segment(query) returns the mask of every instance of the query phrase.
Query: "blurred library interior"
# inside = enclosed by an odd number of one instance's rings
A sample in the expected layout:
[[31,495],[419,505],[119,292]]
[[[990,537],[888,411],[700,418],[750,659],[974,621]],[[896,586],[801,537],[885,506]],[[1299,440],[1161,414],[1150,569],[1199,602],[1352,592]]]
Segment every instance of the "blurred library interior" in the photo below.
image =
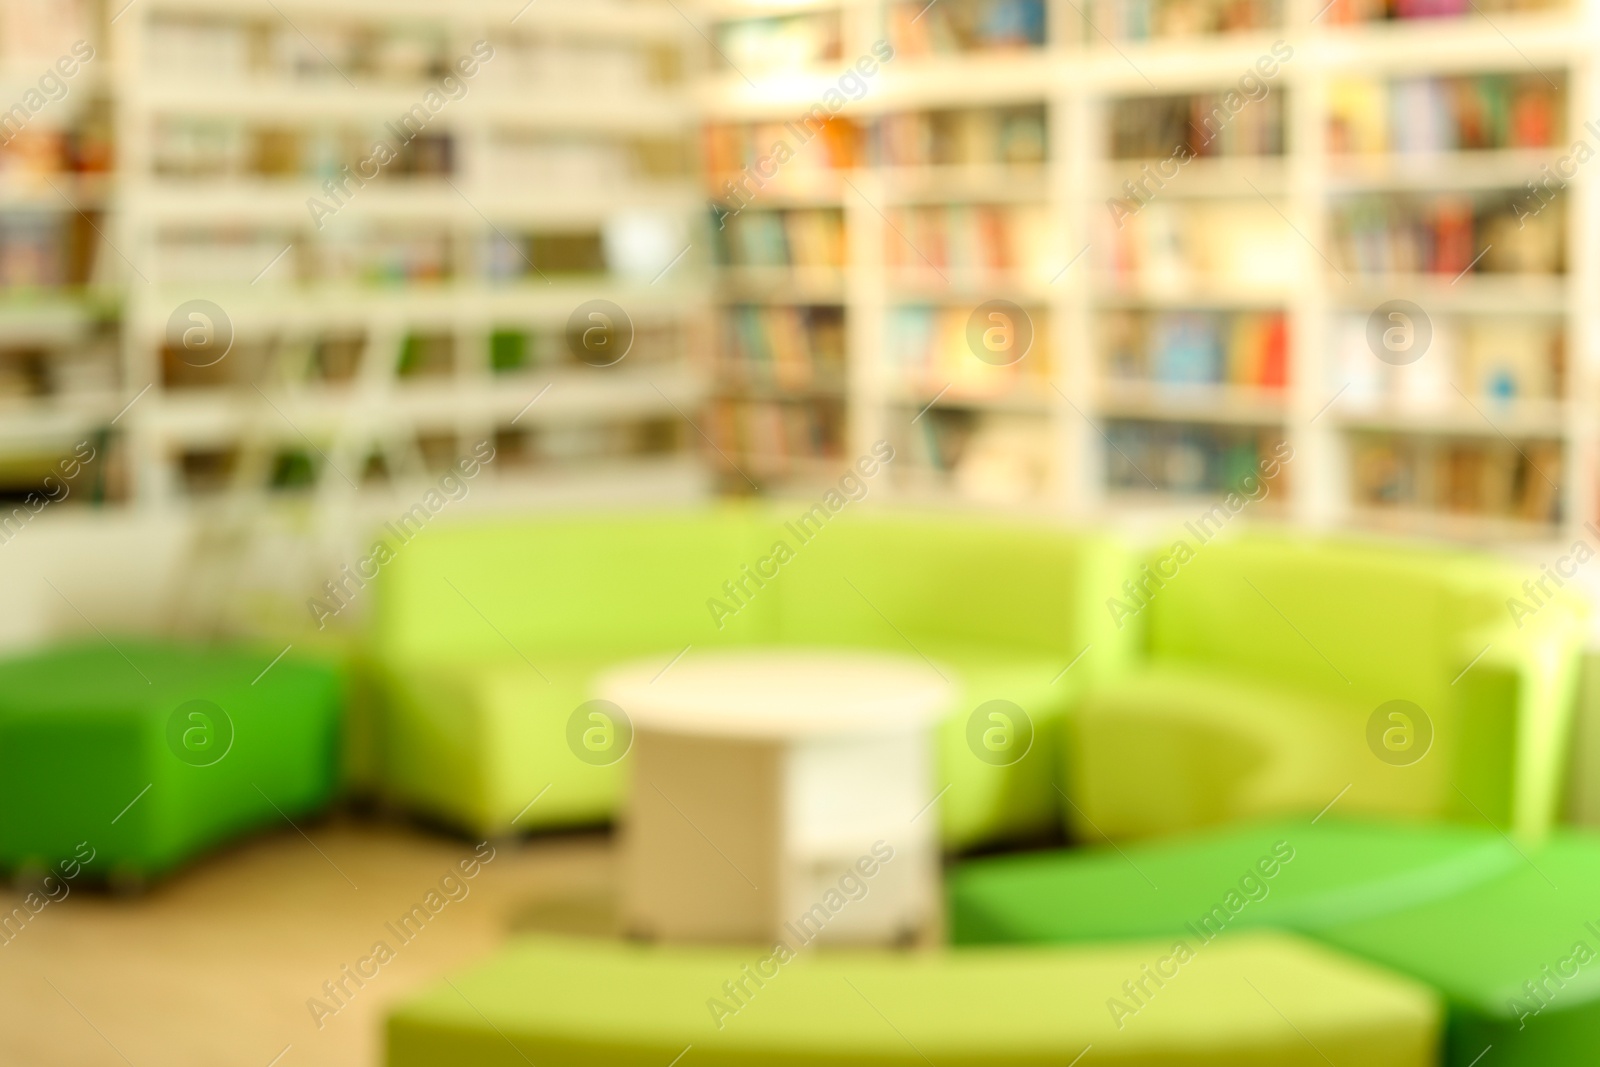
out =
[[[1600,3],[1578,0],[0,0],[0,653],[29,656],[67,639],[253,642],[363,664],[392,549],[432,523],[773,507],[790,518],[831,497],[855,510],[1113,531],[1143,549],[1175,530],[1254,530],[1493,559],[1582,595],[1600,585],[1582,566],[1600,543],[1600,93]],[[1600,820],[1600,689],[1585,685],[1576,733],[1521,734],[1518,760],[1569,759],[1580,771],[1543,770],[1576,822]],[[0,946],[0,998],[37,1006],[52,1022],[0,1043],[1,1062],[116,1063],[88,1030],[55,1060],[42,1052],[78,1005],[13,974]],[[415,959],[406,990],[484,956],[526,903],[508,888],[481,891],[497,911]],[[279,1017],[303,1028],[305,983],[281,961],[287,1009],[243,1025],[261,1047],[196,1036],[169,1063],[269,1063]],[[543,887],[606,883],[610,848],[575,838],[498,864]],[[1451,1029],[1435,1061],[1421,1006],[1344,1061],[1468,1065],[1467,1030]],[[322,831],[379,877],[429,877],[447,846],[375,843],[341,824]],[[736,584],[772,559],[738,557],[689,607],[749,619],[790,594]],[[392,1025],[386,1063],[406,1067],[500,1054]],[[380,1062],[378,1021],[278,1055],[299,1062]],[[209,872],[223,896],[271,911],[275,853]],[[117,953],[140,943],[107,899],[75,940],[46,954],[46,971],[110,928]],[[1085,609],[1117,624],[1157,602],[1149,586],[1114,585]],[[562,552],[674,562],[604,533],[548,542]],[[1058,784],[1049,833],[1113,841]],[[526,662],[505,621],[452,585],[461,602],[406,602],[418,618],[468,606]],[[1559,599],[1537,578],[1500,596],[1515,625]],[[0,698],[0,777],[31,760]],[[620,591],[617,653],[642,654]],[[390,581],[402,603],[422,563],[402,560]],[[608,823],[611,808],[577,805],[571,825]],[[18,868],[0,803],[0,869]],[[418,727],[417,754],[461,741]],[[338,910],[306,922],[319,937],[350,917]],[[1483,818],[1499,828],[1522,818],[1510,800]],[[480,835],[494,841],[529,824],[502,819]],[[342,948],[310,969],[330,974],[351,955]],[[594,578],[598,604],[625,578]],[[997,846],[978,833],[945,852]],[[385,1000],[350,1000],[374,1021]]]

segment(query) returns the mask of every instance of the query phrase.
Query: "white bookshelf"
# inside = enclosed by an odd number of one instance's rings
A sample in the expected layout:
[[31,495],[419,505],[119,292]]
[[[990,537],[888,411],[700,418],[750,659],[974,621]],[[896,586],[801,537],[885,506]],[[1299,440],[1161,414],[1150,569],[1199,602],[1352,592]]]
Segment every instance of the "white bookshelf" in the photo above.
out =
[[[1597,354],[1593,305],[1600,238],[1593,165],[1582,167],[1565,192],[1566,268],[1563,274],[1368,275],[1333,270],[1332,213],[1351,196],[1511,195],[1580,137],[1583,118],[1600,114],[1593,66],[1600,26],[1592,3],[1550,11],[1511,11],[1467,5],[1464,16],[1341,26],[1314,21],[1322,2],[1289,0],[1279,28],[1179,39],[1107,40],[1096,24],[1109,6],[1049,0],[1044,47],[993,54],[899,56],[881,67],[864,99],[848,103],[841,114],[865,126],[899,112],[1031,104],[1048,109],[1049,162],[1040,172],[1023,173],[994,168],[872,168],[810,176],[806,186],[786,187],[783,171],[750,208],[835,204],[845,210],[850,254],[841,279],[827,290],[848,315],[848,459],[882,436],[895,437],[930,396],[893,379],[882,353],[892,350],[892,307],[912,296],[956,307],[998,297],[1047,310],[1051,388],[945,398],[933,410],[959,403],[979,413],[1042,418],[1047,477],[1014,504],[1071,515],[1135,521],[1176,517],[1214,502],[1216,491],[1112,491],[1107,484],[1108,429],[1131,420],[1167,427],[1281,433],[1296,449],[1285,492],[1256,513],[1302,524],[1419,532],[1486,542],[1560,540],[1595,515]],[[1269,84],[1282,101],[1285,142],[1281,157],[1222,156],[1192,160],[1156,199],[1165,205],[1270,201],[1294,261],[1279,283],[1114,278],[1106,272],[1106,200],[1142,161],[1111,158],[1107,124],[1116,99],[1223,91],[1280,38],[1295,50]],[[1426,404],[1340,392],[1339,317],[1396,298],[1412,299],[1440,323],[1516,315],[1544,317],[1565,329],[1565,378],[1556,396],[1520,396],[1502,404],[1449,389]],[[1564,91],[1566,122],[1549,148],[1502,148],[1423,155],[1330,153],[1326,141],[1332,86],[1343,76],[1400,77],[1547,72]],[[1559,523],[1412,505],[1369,507],[1353,495],[1352,449],[1360,434],[1386,434],[1435,454],[1458,443],[1554,442],[1562,451]],[[1290,339],[1287,386],[1279,390],[1225,384],[1181,386],[1111,378],[1100,324],[1110,311],[1140,309],[1214,312],[1277,308],[1288,317]],[[1050,238],[1046,269],[1010,279],[906,291],[885,269],[886,213],[915,201],[1046,204]],[[697,94],[707,121],[724,124],[791,121],[890,28],[892,0],[741,4],[715,0],[699,7],[704,32],[731,18],[836,12],[843,34],[838,58],[767,76],[713,69]],[[982,502],[950,479],[914,476],[896,482],[902,495],[960,505]]]
[[[144,510],[206,513],[222,488],[274,497],[258,479],[276,453],[300,451],[318,467],[311,496],[337,523],[383,511],[484,437],[535,442],[532,459],[509,447],[473,494],[491,501],[698,498],[710,489],[695,429],[706,388],[703,200],[692,172],[693,105],[682,73],[689,26],[669,5],[646,0],[449,5],[426,0],[139,0],[86,0],[83,32],[98,54],[45,119],[69,122],[70,110],[100,100],[111,114],[116,168],[108,174],[54,174],[54,184],[0,170],[0,210],[88,212],[98,226],[92,283],[0,299],[3,346],[49,346],[48,360],[69,359],[99,326],[114,370],[99,386],[0,396],[0,464],[24,488],[34,459],[68,453],[84,434],[114,443],[101,456],[115,483],[114,502]],[[451,137],[449,170],[373,180],[317,231],[306,199],[329,199],[309,170],[359,160],[338,150],[400,116],[482,39],[497,51],[425,128]],[[575,272],[507,269],[541,235],[607,241],[619,218],[655,220],[655,234],[681,231],[690,250],[666,249],[656,274],[635,241],[627,269]],[[573,309],[597,297],[621,304],[637,329],[631,358],[615,367],[590,367],[565,355],[561,338]],[[199,298],[223,308],[236,340],[217,368],[175,377],[165,335],[173,308]],[[353,261],[372,238],[391,242],[389,280],[318,269],[338,251]],[[174,143],[169,127],[226,159],[211,173],[186,173],[161,162]],[[410,337],[453,348],[446,373],[407,376],[400,365]],[[446,278],[418,277],[419,259],[399,243],[408,232],[437,239],[451,267]],[[262,175],[248,157],[275,134],[296,139],[296,168]],[[238,237],[225,251],[174,257],[169,238],[184,233]],[[522,336],[530,352],[522,370],[496,367],[491,332]],[[202,486],[186,475],[183,456],[212,452],[227,473]],[[343,340],[348,374],[314,373],[313,357],[328,340]],[[19,93],[38,72],[6,51],[0,84]],[[368,58],[346,74],[343,48]],[[239,129],[264,134],[241,151]]]

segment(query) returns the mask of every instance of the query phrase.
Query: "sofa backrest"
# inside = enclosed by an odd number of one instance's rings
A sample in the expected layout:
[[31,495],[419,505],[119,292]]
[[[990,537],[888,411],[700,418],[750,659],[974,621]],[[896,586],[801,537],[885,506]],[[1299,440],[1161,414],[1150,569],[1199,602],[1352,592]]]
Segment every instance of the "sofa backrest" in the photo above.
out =
[[1148,602],[1140,609],[1135,596],[1122,599],[1146,617],[1150,655],[1232,671],[1265,682],[1373,705],[1398,698],[1438,707],[1446,700],[1451,681],[1470,659],[1472,636],[1506,620],[1505,599],[1518,591],[1517,579],[1500,561],[1459,551],[1261,533],[1208,543],[1185,537],[1193,557],[1181,562],[1170,544],[1149,560],[1135,591]]
[[860,645],[905,650],[907,641],[977,643],[1071,658],[1093,642],[1106,645],[1095,661],[1104,667],[1119,655],[1120,644],[1102,602],[1131,571],[1131,556],[1112,539],[1043,522],[983,519],[953,514],[867,513],[845,516],[814,532],[779,510],[783,530],[795,533],[795,558],[782,569],[778,630],[784,641]]
[[1128,555],[1112,540],[1045,524],[990,521],[947,515],[908,515],[866,511],[805,519],[806,505],[728,506],[700,510],[478,519],[433,527],[398,549],[377,583],[376,635],[388,654],[501,655],[507,638],[524,650],[648,652],[693,643],[697,649],[774,641],[906,649],[902,633],[915,642],[973,642],[1072,657],[1098,638],[1107,647],[1094,658],[1103,667],[1124,647],[1102,604],[1129,572]]
[[692,643],[699,647],[770,640],[776,607],[770,598],[754,597],[716,626],[706,604],[757,558],[752,522],[746,508],[727,508],[476,519],[430,528],[399,548],[379,580],[375,629],[388,654],[505,654],[505,639],[529,651],[605,651],[627,656]]

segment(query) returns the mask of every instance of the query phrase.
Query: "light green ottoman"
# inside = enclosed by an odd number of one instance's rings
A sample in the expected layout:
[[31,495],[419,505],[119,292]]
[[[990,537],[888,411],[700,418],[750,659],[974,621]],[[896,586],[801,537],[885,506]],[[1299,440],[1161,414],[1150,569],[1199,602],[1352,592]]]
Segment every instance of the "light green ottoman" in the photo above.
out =
[[336,670],[289,654],[274,665],[272,649],[192,647],[117,637],[115,648],[99,637],[0,662],[0,869],[48,868],[89,855],[88,878],[139,880],[165,873],[186,859],[245,833],[315,813],[329,803],[337,783],[342,688]]
[[[1171,939],[1069,949],[967,950],[941,954],[800,952],[786,963],[764,949],[663,949],[611,943],[530,939],[516,942],[489,961],[403,1002],[388,1016],[387,1067],[527,1067],[639,1067],[832,1064],[841,1067],[972,1067],[1113,1064],[1133,1067],[1324,1067],[1328,1062],[1376,1067],[1432,1067],[1437,1052],[1439,1007],[1423,986],[1286,935],[1261,932],[1200,948],[1178,964]],[[1145,974],[1163,965],[1172,975],[1158,988]],[[1127,990],[1142,981],[1144,996]]]

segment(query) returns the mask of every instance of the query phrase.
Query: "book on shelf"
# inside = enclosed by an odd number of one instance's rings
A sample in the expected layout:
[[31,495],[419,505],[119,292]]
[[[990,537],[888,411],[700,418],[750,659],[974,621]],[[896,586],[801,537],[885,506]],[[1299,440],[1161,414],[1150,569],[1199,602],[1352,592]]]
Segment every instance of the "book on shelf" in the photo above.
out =
[[1508,315],[1434,316],[1431,321],[1432,336],[1425,357],[1409,365],[1391,365],[1375,359],[1366,339],[1367,314],[1347,314],[1336,322],[1331,349],[1329,393],[1345,387],[1345,405],[1386,406],[1418,410],[1438,410],[1458,406],[1462,392],[1493,415],[1499,406],[1518,401],[1553,401],[1565,395],[1565,330],[1558,318]]
[[1444,152],[1547,148],[1561,141],[1566,124],[1565,75],[1532,73],[1488,73],[1482,74],[1380,79],[1365,77],[1338,77],[1329,81],[1328,148],[1334,154],[1394,153],[1404,155],[1435,154]]
[[1101,244],[1108,274],[1119,285],[1139,285],[1154,291],[1181,291],[1232,288],[1268,297],[1285,294],[1297,284],[1302,270],[1304,245],[1271,204],[1259,200],[1170,201],[1157,199],[1147,203],[1135,213],[1113,220],[1109,214],[1100,215],[1106,240]]
[[976,358],[968,341],[968,324],[974,310],[970,307],[938,307],[910,304],[890,307],[887,322],[886,368],[892,380],[918,407],[936,393],[950,401],[998,397],[1028,389],[1042,393],[1048,386],[1051,362],[1048,344],[1049,328],[1047,310],[1041,307],[1024,308],[1031,320],[1033,339],[1028,353],[1017,362],[998,366]]
[[1285,389],[1288,382],[1289,336],[1287,316],[1281,312],[1123,311],[1108,313],[1103,320],[1103,348],[1107,356],[1107,370],[1110,378],[1161,385],[1223,385],[1273,391]]
[[885,234],[885,265],[892,278],[925,284],[943,275],[954,280],[999,283],[1043,279],[1048,254],[1049,210],[1046,205],[957,204],[898,207],[888,211],[889,226]]
[[721,349],[725,370],[734,381],[788,389],[843,389],[845,372],[845,322],[843,309],[835,306],[740,306],[726,308],[723,314],[724,335]]
[[870,157],[876,166],[905,167],[1001,165],[1023,166],[1043,163],[1048,155],[1048,137],[1045,105],[1003,107],[965,108],[948,110],[895,112],[880,117],[870,130]]
[[1192,157],[1276,156],[1284,154],[1284,93],[1261,83],[1262,95],[1256,98],[1245,97],[1245,105],[1236,110],[1228,108],[1224,96],[1241,96],[1235,91],[1169,96],[1120,98],[1111,102],[1107,121],[1111,159],[1163,159],[1174,155],[1182,145]]
[[890,41],[898,53],[909,57],[1037,48],[1046,42],[1046,0],[943,0],[938,4],[926,5],[918,0],[896,0],[888,9]]
[[715,48],[721,62],[732,69],[751,76],[768,75],[784,71],[792,71],[840,58],[841,38],[840,15],[836,10],[739,19],[720,23],[714,27]]
[[719,242],[723,264],[736,267],[843,268],[845,261],[845,235],[843,213],[837,209],[796,209],[787,211],[753,210],[727,217]]
[[1129,419],[1113,419],[1104,428],[1111,447],[1105,450],[1107,486],[1113,490],[1137,493],[1219,494],[1255,488],[1257,498],[1270,494],[1281,499],[1287,488],[1290,452],[1281,431],[1200,424],[1171,423]]
[[1563,445],[1554,440],[1525,440],[1515,443],[1497,440],[1470,441],[1422,439],[1392,434],[1359,434],[1352,441],[1352,503],[1365,508],[1416,510],[1540,524],[1561,522],[1562,512],[1560,486],[1563,476]]
[[724,454],[747,458],[752,465],[765,472],[786,472],[804,463],[835,458],[843,454],[844,419],[842,402],[811,399],[778,401],[765,400],[725,399],[711,402],[709,414],[710,435]]
[[914,487],[921,483],[932,489],[954,489],[959,496],[978,503],[1013,504],[1036,498],[1045,488],[1050,474],[1051,430],[1047,419],[1036,417],[940,407],[932,409],[905,430],[898,446],[905,455],[896,465],[895,478],[899,484]]
[[[1116,40],[1139,40],[1201,37],[1266,29],[1282,24],[1282,0],[1097,0],[1093,7],[1095,28]],[[1084,32],[1091,40],[1098,35],[1087,27]]]
[[1566,0],[1334,0],[1318,21],[1330,25],[1345,25],[1393,20],[1405,21],[1410,20],[1459,18],[1473,14],[1517,13],[1555,10],[1568,5]]
[[[703,128],[701,140],[705,171],[717,188],[716,195],[732,200],[746,198],[759,191],[761,185],[770,180],[757,169],[757,165],[771,171],[775,160],[791,152],[780,173],[783,181],[792,181],[800,176],[851,169],[858,165],[862,133],[858,125],[846,118],[836,116],[821,124],[809,123],[801,131],[811,138],[801,146],[796,124],[789,122],[741,123],[712,123]],[[722,182],[733,182],[733,189],[723,188]],[[746,170],[752,173],[746,181],[742,177]]]
[[1473,273],[1557,274],[1565,270],[1565,207],[1559,199],[1544,205],[1537,214],[1519,209],[1518,190],[1493,190],[1474,194],[1366,195],[1336,199],[1330,207],[1330,239],[1342,269],[1365,275],[1432,274],[1454,277],[1470,269]]

